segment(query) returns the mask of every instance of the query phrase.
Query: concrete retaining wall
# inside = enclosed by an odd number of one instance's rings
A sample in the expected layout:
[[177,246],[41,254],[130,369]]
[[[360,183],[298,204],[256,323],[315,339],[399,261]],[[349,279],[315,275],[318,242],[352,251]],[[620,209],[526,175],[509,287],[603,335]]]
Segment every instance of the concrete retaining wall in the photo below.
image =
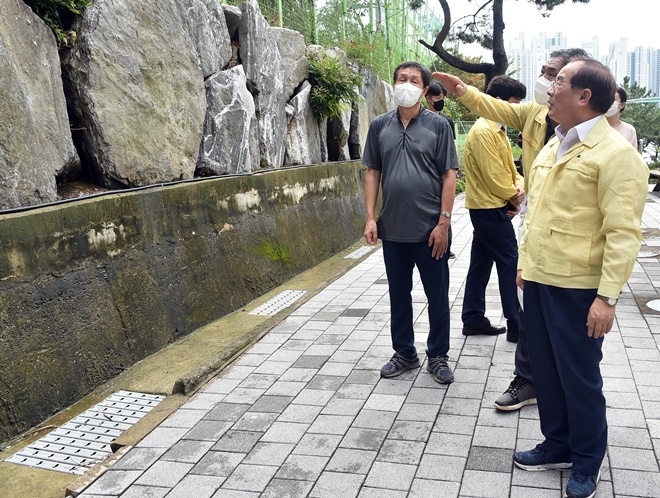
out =
[[0,216],[0,441],[6,440],[30,428],[74,402],[136,362],[203,325],[233,311],[358,240],[363,230],[364,214],[361,165],[357,161],[274,171],[262,174],[206,180],[115,194]]

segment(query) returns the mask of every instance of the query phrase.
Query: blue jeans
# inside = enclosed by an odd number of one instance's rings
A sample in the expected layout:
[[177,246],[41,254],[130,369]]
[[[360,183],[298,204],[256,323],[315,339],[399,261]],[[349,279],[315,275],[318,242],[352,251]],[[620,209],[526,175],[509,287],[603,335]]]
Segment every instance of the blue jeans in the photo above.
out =
[[391,333],[394,350],[406,358],[413,358],[417,356],[414,339],[412,299],[411,295],[413,268],[417,266],[428,302],[428,313],[430,329],[427,341],[427,357],[447,356],[449,348],[450,325],[448,292],[449,284],[448,251],[438,260],[432,257],[432,249],[426,241],[415,243],[400,243],[382,240],[383,253],[389,288],[391,315]]
[[545,437],[542,447],[554,454],[572,456],[573,469],[587,475],[597,475],[605,455],[607,444],[606,400],[602,392],[603,382],[599,367],[602,356],[603,338],[595,339],[588,336],[586,323],[589,309],[596,297],[597,289],[567,289],[526,281],[524,291],[524,307],[530,356],[542,432]]

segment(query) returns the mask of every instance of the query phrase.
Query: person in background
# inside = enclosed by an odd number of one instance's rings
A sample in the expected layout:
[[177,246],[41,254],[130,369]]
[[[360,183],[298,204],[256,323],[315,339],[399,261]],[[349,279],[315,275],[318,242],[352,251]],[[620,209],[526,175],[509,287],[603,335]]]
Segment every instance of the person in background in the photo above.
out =
[[[465,287],[462,311],[463,335],[494,335],[518,328],[518,303],[516,282],[517,258],[518,254],[516,237],[511,218],[517,213],[524,198],[523,179],[517,172],[510,143],[504,127],[500,123],[479,117],[468,134],[464,152],[464,167],[466,178],[465,206],[469,211],[473,232],[470,261]],[[518,104],[526,95],[526,88],[521,82],[506,76],[496,76],[490,81],[485,94],[510,103]],[[486,309],[486,290],[494,261],[497,268],[499,289],[504,316],[507,320],[507,327],[493,326],[485,315]]]
[[[393,78],[396,109],[376,117],[370,125],[362,159],[367,169],[364,183],[366,215],[364,234],[367,243],[373,245],[381,238],[389,292],[391,316],[390,325],[394,355],[380,370],[381,376],[388,378],[398,376],[407,370],[419,367],[420,363],[414,343],[412,295],[413,268],[417,266],[428,302],[429,331],[427,341],[427,369],[437,383],[448,384],[454,381],[454,374],[448,363],[450,335],[448,250],[451,242],[450,220],[454,202],[456,173],[459,165],[451,129],[446,119],[424,108],[421,103],[431,80],[430,70],[417,62],[404,62],[395,69]],[[382,190],[382,209],[376,222],[376,210],[379,186]]]
[[[586,57],[587,53],[583,49],[573,48],[550,52],[550,58],[542,66],[534,88],[534,100],[516,105],[501,100],[495,99],[464,83],[457,77],[444,73],[433,73],[433,77],[445,85],[449,92],[458,96],[458,100],[469,109],[476,114],[501,123],[521,131],[523,136],[522,153],[522,161],[525,191],[528,191],[528,174],[535,159],[542,148],[554,134],[554,129],[557,124],[548,115],[548,97],[547,92],[561,69],[574,57]],[[504,411],[515,411],[527,405],[536,403],[536,398],[527,342],[525,323],[525,314],[521,308],[519,312],[518,336],[514,330],[507,331],[507,341],[516,343],[514,377],[506,391],[494,401],[496,409]],[[524,201],[521,211],[519,233],[522,231],[526,209]]]
[[[433,80],[429,83],[429,87],[425,97],[428,110],[436,113],[444,117],[449,122],[455,143],[456,138],[455,125],[452,119],[442,113],[444,107],[447,91],[438,81]],[[449,258],[454,260],[455,254],[449,249]]]
[[621,87],[617,87],[615,101],[605,115],[609,124],[617,131],[637,150],[638,145],[636,131],[634,127],[628,123],[621,121],[620,116],[626,107],[627,97],[626,91]]
[[517,283],[524,291],[524,306],[527,321],[529,349],[537,397],[541,430],[545,440],[531,450],[515,452],[513,459],[516,466],[525,470],[573,468],[563,496],[571,498],[592,498],[595,494],[607,445],[606,401],[602,391],[603,381],[599,366],[604,336],[612,329],[617,301],[622,288],[631,275],[641,243],[641,224],[648,188],[648,168],[640,156],[608,123],[603,114],[611,107],[616,91],[615,80],[608,68],[598,61],[587,58],[571,62],[562,68],[549,90],[549,117],[558,123],[555,136],[539,153],[529,173],[528,213],[519,252]]

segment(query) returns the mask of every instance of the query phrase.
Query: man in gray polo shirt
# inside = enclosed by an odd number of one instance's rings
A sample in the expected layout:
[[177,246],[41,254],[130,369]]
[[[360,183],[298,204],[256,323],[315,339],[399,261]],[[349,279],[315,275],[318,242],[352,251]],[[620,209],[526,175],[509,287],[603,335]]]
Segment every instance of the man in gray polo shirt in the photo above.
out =
[[[450,220],[455,194],[456,170],[459,166],[451,128],[444,117],[427,110],[419,103],[427,91],[432,76],[427,68],[417,62],[404,62],[394,71],[394,95],[397,109],[379,116],[370,125],[362,161],[367,168],[365,182],[366,223],[364,237],[370,245],[382,240],[383,254],[389,286],[391,314],[391,332],[394,354],[381,370],[381,377],[395,377],[407,370],[418,367],[420,363],[414,343],[413,315],[411,294],[413,268],[417,266],[427,298],[430,329],[427,341],[427,369],[438,383],[453,383],[454,375],[448,364],[449,336],[449,304],[448,293],[449,281],[448,258],[451,239]],[[376,222],[376,209],[379,185],[383,193],[381,215]]]

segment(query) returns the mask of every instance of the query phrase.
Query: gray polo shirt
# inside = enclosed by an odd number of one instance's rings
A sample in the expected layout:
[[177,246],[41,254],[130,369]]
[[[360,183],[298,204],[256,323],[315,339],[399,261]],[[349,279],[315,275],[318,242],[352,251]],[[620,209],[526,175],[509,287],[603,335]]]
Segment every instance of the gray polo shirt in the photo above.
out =
[[442,176],[447,169],[458,169],[459,164],[451,128],[446,118],[423,108],[419,115],[411,120],[405,130],[396,110],[377,116],[370,126],[361,163],[370,168],[381,171],[382,207],[377,223],[378,237],[384,240],[407,243],[426,241],[439,219],[441,208]]

